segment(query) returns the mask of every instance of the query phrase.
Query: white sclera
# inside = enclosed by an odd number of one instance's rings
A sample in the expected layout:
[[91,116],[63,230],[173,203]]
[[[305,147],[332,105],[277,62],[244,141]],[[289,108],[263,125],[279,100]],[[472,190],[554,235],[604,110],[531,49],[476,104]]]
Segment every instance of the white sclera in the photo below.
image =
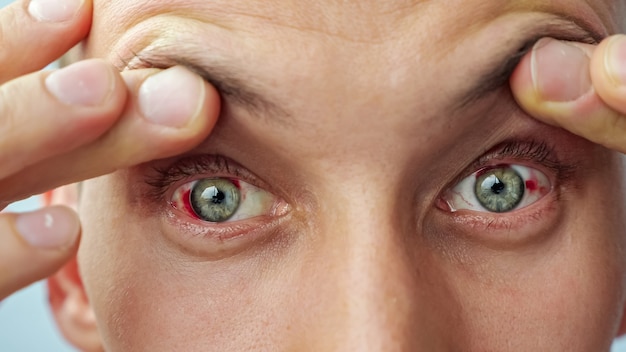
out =
[[[476,172],[460,181],[456,186],[446,192],[444,199],[448,205],[450,212],[456,212],[462,210],[469,210],[485,212],[492,212],[481,205],[475,194],[475,186],[479,175],[484,174],[483,170]],[[496,165],[491,169],[509,167],[517,172],[521,177],[525,185],[529,182],[534,182],[534,189],[530,190],[525,187],[523,196],[520,202],[512,211],[523,208],[532,204],[539,200],[548,193],[551,188],[550,182],[547,176],[542,172],[536,169],[520,165],[512,165],[506,166],[500,165]]]

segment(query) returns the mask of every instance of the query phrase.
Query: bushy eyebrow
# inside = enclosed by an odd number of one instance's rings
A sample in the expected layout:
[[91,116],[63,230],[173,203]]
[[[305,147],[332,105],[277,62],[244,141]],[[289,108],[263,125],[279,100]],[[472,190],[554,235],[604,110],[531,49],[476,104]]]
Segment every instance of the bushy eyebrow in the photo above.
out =
[[552,37],[556,39],[591,44],[597,44],[603,39],[602,35],[594,31],[583,23],[579,23],[576,19],[561,16],[550,19],[537,25],[520,28],[519,35],[503,43],[502,50],[492,55],[493,59],[486,63],[476,76],[476,78],[470,79],[472,83],[454,99],[456,109],[464,108],[475,103],[481,98],[496,90],[500,89],[507,84],[511,76],[523,57],[532,49],[535,43],[544,37]]
[[121,59],[126,69],[153,68],[164,69],[178,65],[183,66],[202,77],[206,81],[215,87],[223,98],[230,103],[238,105],[255,115],[262,117],[270,117],[269,122],[278,122],[285,127],[291,123],[290,114],[270,99],[263,93],[261,88],[254,85],[254,81],[235,71],[235,67],[231,65],[226,65],[206,56],[184,51],[179,47],[171,47],[169,48],[158,48],[158,50],[145,50],[135,54],[129,59]]

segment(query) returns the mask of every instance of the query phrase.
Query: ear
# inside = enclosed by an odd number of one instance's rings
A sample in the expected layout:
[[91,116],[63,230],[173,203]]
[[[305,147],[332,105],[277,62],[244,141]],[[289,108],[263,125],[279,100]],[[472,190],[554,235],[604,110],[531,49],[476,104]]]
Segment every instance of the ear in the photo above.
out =
[[625,311],[623,313],[621,322],[619,328],[616,338],[620,337],[624,337],[626,334],[626,308]]
[[[77,261],[75,257],[62,268],[48,279],[49,301],[53,315],[62,334],[69,342],[82,351],[103,351],[94,313],[88,301],[80,276]],[[43,195],[45,205],[58,204],[63,204],[76,209],[78,200],[78,185],[74,184],[58,188]]]

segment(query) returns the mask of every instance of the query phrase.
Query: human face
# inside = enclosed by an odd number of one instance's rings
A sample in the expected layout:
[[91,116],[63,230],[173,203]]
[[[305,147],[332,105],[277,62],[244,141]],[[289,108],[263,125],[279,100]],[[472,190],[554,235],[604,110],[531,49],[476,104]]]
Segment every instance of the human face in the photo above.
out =
[[[127,169],[85,183],[80,200],[84,233],[78,259],[86,291],[95,312],[105,348],[111,350],[428,351],[607,351],[622,319],[626,268],[624,196],[621,157],[563,131],[536,122],[518,109],[509,92],[507,80],[520,50],[543,36],[590,42],[617,30],[621,5],[613,1],[515,1],[477,0],[455,1],[303,1],[185,0],[163,1],[96,1],[93,31],[84,49],[85,56],[106,57],[123,69],[184,64],[205,75],[222,92],[224,108],[215,131],[204,143],[188,154]],[[265,203],[249,195],[248,201],[269,205],[251,217],[218,224],[198,220],[175,199],[188,182],[215,177],[234,178],[268,192]],[[475,175],[483,176],[497,166],[519,165],[530,201],[506,213],[494,213],[477,208],[453,210],[472,202]],[[470,176],[468,189],[455,186]]]

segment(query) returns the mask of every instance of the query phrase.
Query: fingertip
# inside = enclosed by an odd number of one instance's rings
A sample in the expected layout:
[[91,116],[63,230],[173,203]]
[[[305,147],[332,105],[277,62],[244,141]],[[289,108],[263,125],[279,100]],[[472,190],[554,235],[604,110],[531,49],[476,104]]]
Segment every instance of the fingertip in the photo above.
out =
[[544,100],[535,83],[535,74],[533,64],[533,53],[531,52],[524,56],[514,71],[510,78],[510,86],[512,94],[514,98],[520,107],[532,116],[550,124],[555,124],[550,115],[545,113],[546,108]]
[[[218,118],[220,111],[221,98],[215,87],[208,83],[200,76],[181,66],[176,66],[165,70],[146,69],[123,72],[123,76],[134,100],[130,105],[130,113],[138,115],[143,125],[147,127],[140,133],[152,135],[151,144],[156,144],[156,150],[163,158],[192,148],[205,139],[212,130]],[[161,141],[157,145],[157,139]]]
[[140,114],[150,123],[177,129],[182,129],[191,125],[202,115],[203,107],[206,103],[206,85],[200,77],[182,66],[175,66],[148,76],[139,87],[137,101]]
[[607,75],[606,64],[606,56],[610,42],[605,41],[598,47],[586,44],[557,41],[553,39],[542,40],[520,62],[510,80],[510,85],[512,93],[521,108],[531,116],[543,122],[560,127],[596,143],[622,152],[626,150],[626,120],[618,108],[619,103],[626,107],[626,93],[620,96],[612,78]]
[[162,136],[169,140],[167,144],[161,144],[162,148],[159,152],[161,157],[167,157],[181,153],[191,149],[199,144],[209,136],[213,129],[219,117],[221,105],[221,98],[215,87],[205,81],[198,76],[195,77],[201,81],[200,99],[197,102],[197,107],[192,115],[188,120],[186,124],[175,129],[169,129],[164,130]]
[[[73,144],[62,138],[55,138],[48,143],[51,149],[57,150],[61,145],[73,148],[84,143],[90,142],[106,133],[119,119],[124,110],[128,97],[128,92],[125,84],[119,73],[113,66],[101,59],[89,59],[77,62],[55,71],[31,74],[39,77],[41,89],[46,92],[54,103],[48,105],[48,111],[50,115],[61,115],[70,123],[65,123],[63,135],[74,135]],[[16,98],[21,99],[26,93],[22,87]]]
[[68,5],[62,2],[50,0],[25,0],[13,2],[0,10],[0,35],[2,42],[0,49],[0,62],[3,68],[0,73],[0,82],[5,82],[25,74],[44,68],[73,47],[89,33],[92,23],[92,16],[93,6],[91,0],[68,0]]
[[604,108],[592,85],[590,70],[590,58],[595,47],[586,44],[562,41],[550,38],[544,38],[537,42],[531,51],[523,57],[513,74],[510,81],[511,90],[514,97],[522,109],[538,120],[554,125],[565,127],[579,118],[587,116]]
[[63,23],[76,20],[79,21],[87,14],[87,10],[91,10],[91,2],[86,0],[65,0],[61,2],[52,0],[30,0],[25,2],[24,6],[27,13],[37,22],[58,23]]
[[57,205],[41,209],[33,212],[18,214],[15,219],[15,227],[19,235],[31,246],[35,248],[42,249],[59,250],[64,251],[74,246],[79,236],[80,230],[80,225],[78,217],[74,211],[66,206]]
[[609,106],[622,114],[626,114],[626,35],[619,34],[609,37],[599,44],[591,58],[591,76],[595,90],[602,100]]
[[80,234],[80,226],[78,218],[75,212],[66,206],[53,206],[32,212],[19,214],[0,214],[0,236],[2,244],[0,251],[0,300],[19,289],[54,273],[76,253],[78,246]]

